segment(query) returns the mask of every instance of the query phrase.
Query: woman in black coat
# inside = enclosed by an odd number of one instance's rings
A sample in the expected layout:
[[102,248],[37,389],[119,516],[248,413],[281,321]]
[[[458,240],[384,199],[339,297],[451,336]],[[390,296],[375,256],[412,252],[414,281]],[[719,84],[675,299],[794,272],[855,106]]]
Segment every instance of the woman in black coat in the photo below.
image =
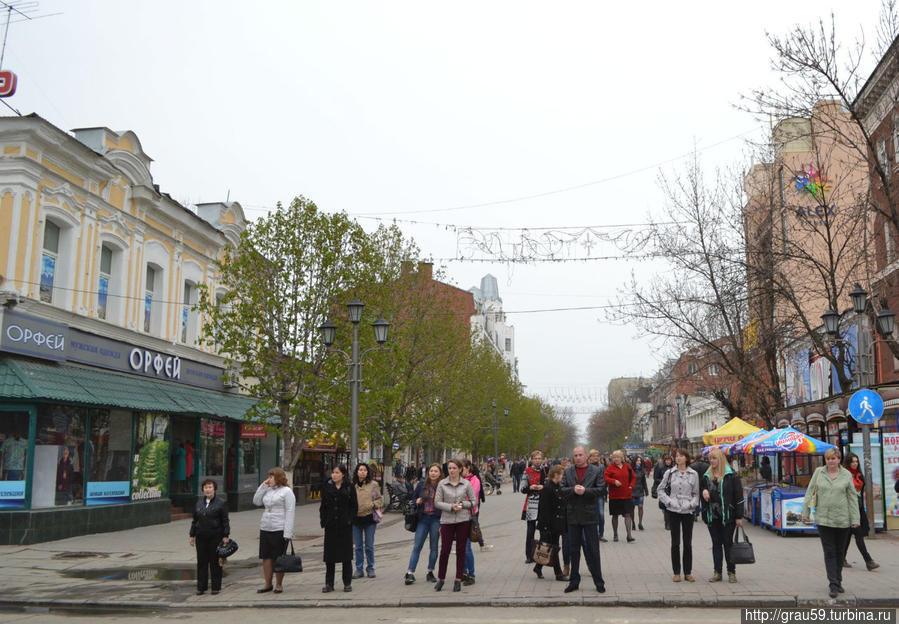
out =
[[[562,497],[560,484],[564,471],[560,464],[550,469],[539,500],[536,524],[537,528],[540,532],[540,541],[551,544],[555,551],[552,557],[552,563],[556,580],[563,581],[569,581],[569,576],[565,576],[559,562],[558,552],[559,548],[559,539],[567,530],[566,510],[565,503]],[[541,564],[536,564],[533,569],[538,578],[543,578]]]
[[337,563],[342,562],[342,578],[345,592],[352,591],[352,563],[354,552],[352,523],[357,514],[358,505],[354,488],[347,478],[348,471],[344,465],[338,465],[332,470],[331,478],[323,488],[320,507],[320,523],[324,531],[324,541],[323,560],[326,565],[326,583],[322,590],[323,594],[334,591],[334,581]]
[[213,596],[221,591],[223,572],[218,560],[217,547],[221,542],[228,543],[230,528],[227,504],[223,500],[216,497],[217,483],[211,479],[206,479],[202,484],[203,497],[197,501],[189,534],[189,543],[196,546],[197,556],[197,596],[207,592],[211,570],[211,587]]

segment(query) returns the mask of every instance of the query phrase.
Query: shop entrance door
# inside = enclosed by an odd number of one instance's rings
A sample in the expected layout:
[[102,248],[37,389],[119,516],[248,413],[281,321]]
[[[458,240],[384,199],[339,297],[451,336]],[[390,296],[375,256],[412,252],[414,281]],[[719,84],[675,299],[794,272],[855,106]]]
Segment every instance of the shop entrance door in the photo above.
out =
[[170,462],[171,482],[172,494],[188,495],[197,493],[196,457],[197,431],[197,420],[174,416],[172,420],[171,428],[172,450]]

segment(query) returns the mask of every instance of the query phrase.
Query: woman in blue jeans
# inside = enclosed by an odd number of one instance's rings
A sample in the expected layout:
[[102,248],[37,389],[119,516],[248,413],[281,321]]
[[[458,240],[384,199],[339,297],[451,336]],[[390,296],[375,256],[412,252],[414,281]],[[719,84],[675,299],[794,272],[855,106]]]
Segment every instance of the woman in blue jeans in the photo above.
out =
[[[470,482],[475,494],[475,506],[471,509],[472,522],[478,517],[481,488],[481,483],[478,474],[477,466],[467,459],[463,460],[462,473],[463,478]],[[462,585],[471,585],[475,584],[475,576],[474,557],[471,544],[471,540],[467,541],[465,564],[463,570]]]
[[439,464],[433,463],[428,468],[426,478],[419,482],[413,495],[416,505],[418,518],[413,547],[407,572],[404,578],[405,585],[412,585],[415,581],[414,574],[426,537],[429,541],[429,554],[426,579],[430,582],[437,582],[433,572],[438,558],[439,531],[441,511],[434,505],[434,498],[438,484],[444,475]]
[[355,568],[354,579],[363,578],[363,564],[367,562],[366,575],[370,578],[375,578],[374,557],[374,537],[377,524],[374,518],[374,511],[382,508],[382,499],[378,483],[373,481],[368,467],[363,463],[359,463],[354,472],[353,481],[358,507],[357,514],[353,521],[353,539],[355,547]]

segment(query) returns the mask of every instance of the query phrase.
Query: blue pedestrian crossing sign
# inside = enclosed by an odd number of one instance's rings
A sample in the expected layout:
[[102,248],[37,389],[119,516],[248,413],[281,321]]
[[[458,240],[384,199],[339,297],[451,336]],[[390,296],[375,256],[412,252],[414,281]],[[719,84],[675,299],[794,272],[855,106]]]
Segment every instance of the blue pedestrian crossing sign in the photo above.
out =
[[883,400],[877,392],[869,389],[863,389],[854,393],[850,399],[848,407],[850,414],[855,420],[861,424],[872,424],[879,420],[883,413],[884,409],[884,404]]

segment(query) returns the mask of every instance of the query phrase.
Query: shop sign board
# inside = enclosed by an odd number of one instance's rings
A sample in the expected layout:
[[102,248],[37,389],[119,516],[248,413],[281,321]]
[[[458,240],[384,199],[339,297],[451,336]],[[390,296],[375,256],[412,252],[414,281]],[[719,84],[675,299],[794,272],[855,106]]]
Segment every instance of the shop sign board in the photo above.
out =
[[266,429],[264,424],[241,424],[240,438],[245,439],[265,439],[267,435]]
[[85,505],[100,505],[124,503],[130,501],[130,483],[126,481],[117,482],[112,481],[108,482],[88,482],[86,488]]
[[19,481],[0,481],[0,509],[19,508],[23,508],[25,501],[25,488],[26,482],[23,480]]
[[222,369],[199,362],[188,360],[162,352],[93,334],[61,324],[11,310],[2,310],[0,314],[0,350],[58,362],[69,361],[132,374],[175,382],[216,390],[223,390]]

